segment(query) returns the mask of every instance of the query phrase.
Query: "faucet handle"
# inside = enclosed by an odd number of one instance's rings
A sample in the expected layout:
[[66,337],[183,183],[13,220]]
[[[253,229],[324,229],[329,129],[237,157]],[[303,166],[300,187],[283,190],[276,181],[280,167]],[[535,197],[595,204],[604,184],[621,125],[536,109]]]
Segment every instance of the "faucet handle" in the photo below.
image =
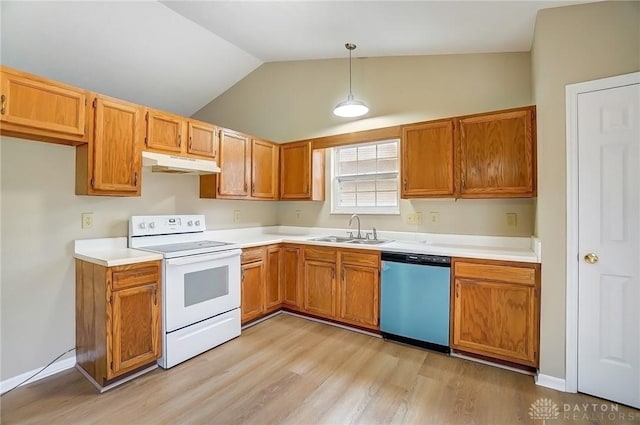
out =
[[375,227],[372,227],[373,239],[376,240],[377,240],[377,232]]
[[348,237],[353,238],[353,232],[351,231],[348,232]]
[[365,239],[369,240],[372,234],[373,233],[367,232],[365,234]]

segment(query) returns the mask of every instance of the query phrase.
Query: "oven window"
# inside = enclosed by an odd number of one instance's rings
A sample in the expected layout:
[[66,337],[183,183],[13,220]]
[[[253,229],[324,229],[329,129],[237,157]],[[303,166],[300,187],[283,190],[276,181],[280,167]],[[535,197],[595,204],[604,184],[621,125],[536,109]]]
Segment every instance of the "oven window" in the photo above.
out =
[[203,302],[215,299],[229,294],[229,267],[227,265],[223,266],[184,274],[184,306],[187,307]]

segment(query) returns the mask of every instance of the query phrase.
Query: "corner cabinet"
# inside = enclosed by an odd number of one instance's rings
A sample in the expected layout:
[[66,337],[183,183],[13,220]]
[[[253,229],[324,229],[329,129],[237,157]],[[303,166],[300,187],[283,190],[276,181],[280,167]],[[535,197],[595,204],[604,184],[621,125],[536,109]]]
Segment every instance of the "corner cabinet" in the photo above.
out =
[[324,200],[324,150],[312,150],[311,142],[307,142],[288,143],[280,146],[280,199],[285,200]]
[[282,288],[282,298],[284,306],[289,309],[300,310],[302,305],[302,247],[295,245],[284,244],[282,248],[281,284]]
[[76,147],[76,195],[86,195],[140,196],[141,184],[141,148],[144,141],[144,109],[138,105],[99,95],[94,95],[92,99],[92,116],[90,128],[91,132],[88,144]]
[[278,145],[271,142],[252,138],[248,135],[222,128],[219,132],[219,164],[221,172],[215,175],[204,175],[200,177],[200,198],[232,199],[250,199],[276,200],[278,195],[277,186],[278,160]]
[[78,145],[86,143],[88,139],[87,135],[88,131],[87,112],[89,93],[84,90],[47,79],[1,66],[0,71],[0,133],[3,135],[70,145]]
[[457,350],[528,366],[538,367],[539,353],[540,264],[482,260],[462,259],[455,258],[452,263],[454,292],[453,300],[452,335],[452,348]]
[[161,261],[139,263],[121,266],[107,267],[76,259],[76,323],[77,365],[86,376],[100,389],[114,382],[125,375],[154,365],[162,353],[161,338]]
[[401,198],[450,197],[454,197],[454,125],[452,120],[443,121],[403,127],[401,143]]
[[532,197],[536,196],[536,136],[535,107],[526,107],[507,111],[464,117],[459,120],[458,144],[459,158],[459,198]]

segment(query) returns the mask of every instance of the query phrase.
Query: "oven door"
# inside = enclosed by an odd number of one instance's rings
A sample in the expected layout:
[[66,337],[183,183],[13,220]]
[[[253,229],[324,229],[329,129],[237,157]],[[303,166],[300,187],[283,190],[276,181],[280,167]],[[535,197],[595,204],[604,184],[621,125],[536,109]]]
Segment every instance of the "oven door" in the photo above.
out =
[[240,307],[240,249],[225,251],[175,258],[165,260],[164,295],[164,302],[165,332],[170,332]]

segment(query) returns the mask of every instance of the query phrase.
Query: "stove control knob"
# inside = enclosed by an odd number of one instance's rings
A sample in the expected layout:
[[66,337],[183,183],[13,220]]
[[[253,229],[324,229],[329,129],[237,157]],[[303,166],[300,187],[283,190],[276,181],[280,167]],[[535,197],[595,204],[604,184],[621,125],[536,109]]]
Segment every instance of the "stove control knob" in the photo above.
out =
[[191,220],[187,222],[188,227],[189,226],[192,226],[193,224],[193,220],[192,222]]
[[140,230],[141,229],[145,229],[146,228],[146,224],[143,222],[142,221],[139,225]]
[[200,220],[196,220],[195,223],[196,226],[200,226]]
[[155,224],[154,222],[150,222],[149,225],[149,226],[151,229],[155,228]]

